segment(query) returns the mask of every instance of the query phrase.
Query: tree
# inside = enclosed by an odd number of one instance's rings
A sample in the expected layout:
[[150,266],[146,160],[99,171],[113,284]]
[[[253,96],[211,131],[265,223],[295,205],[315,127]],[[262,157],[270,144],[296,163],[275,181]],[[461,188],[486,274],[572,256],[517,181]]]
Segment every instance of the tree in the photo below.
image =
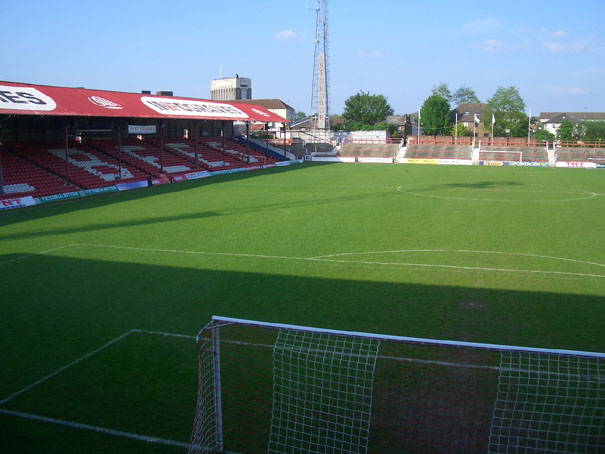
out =
[[434,94],[425,100],[421,109],[421,116],[420,120],[425,134],[432,135],[444,135],[450,132],[451,125],[450,106],[449,102],[443,97],[437,94]]
[[[465,127],[463,123],[457,123],[459,124],[453,126],[450,132],[451,137],[452,136],[463,137],[472,135],[472,132],[469,128]],[[456,130],[457,128],[457,132],[456,134]]]
[[525,112],[525,104],[516,87],[512,86],[506,88],[499,85],[492,98],[488,99],[488,104],[492,109],[493,111],[500,112]]
[[594,141],[605,140],[605,121],[582,121],[579,125],[578,129],[581,134],[582,140],[589,141]]
[[566,119],[561,122],[560,126],[557,131],[557,138],[562,141],[570,141],[576,138],[575,129],[576,129],[573,123]]
[[348,98],[345,102],[345,108],[342,116],[345,121],[347,130],[353,130],[353,124],[360,125],[373,126],[380,122],[383,122],[390,115],[395,113],[383,95],[372,95],[367,92],[360,91],[360,92]]
[[488,107],[484,112],[483,116],[485,129],[487,130],[491,129],[492,114],[495,119],[495,124],[493,125],[494,137],[528,137],[528,117],[523,112],[515,111],[506,112],[504,111],[495,111]]
[[554,134],[544,129],[541,129],[532,134],[532,139],[536,141],[540,141],[543,142],[547,141],[552,142],[555,138]]
[[345,130],[345,124],[342,115],[337,114],[333,114],[331,115],[330,116],[330,129],[333,131],[338,131]]
[[297,122],[302,120],[306,118],[308,116],[302,111],[297,111],[295,114],[295,116],[294,121]]
[[431,94],[434,95],[438,95],[444,98],[447,102],[451,104],[453,99],[452,95],[447,84],[448,83],[442,83],[437,86],[433,85]]
[[474,90],[466,86],[462,86],[456,90],[453,95],[452,100],[454,105],[459,105],[465,103],[479,103],[480,101],[476,94]]

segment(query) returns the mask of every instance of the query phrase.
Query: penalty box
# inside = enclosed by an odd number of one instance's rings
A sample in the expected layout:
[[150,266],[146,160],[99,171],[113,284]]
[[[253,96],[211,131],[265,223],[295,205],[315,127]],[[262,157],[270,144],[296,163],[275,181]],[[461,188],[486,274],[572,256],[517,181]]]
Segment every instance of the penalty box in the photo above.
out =
[[192,418],[195,408],[196,376],[196,350],[193,336],[133,329],[4,398],[0,404],[0,414],[69,427],[77,430],[92,431],[116,437],[123,437],[144,442],[187,448]]

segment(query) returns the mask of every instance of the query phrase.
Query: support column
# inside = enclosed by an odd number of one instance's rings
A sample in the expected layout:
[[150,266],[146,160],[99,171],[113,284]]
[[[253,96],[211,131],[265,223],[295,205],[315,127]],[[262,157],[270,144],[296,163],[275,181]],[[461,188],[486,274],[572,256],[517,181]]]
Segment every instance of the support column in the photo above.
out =
[[198,144],[198,123],[194,121],[194,140],[195,160],[195,169],[198,170],[199,165]]
[[222,146],[222,150],[223,162],[223,166],[225,166],[225,122],[223,119],[221,122],[221,126]]
[[283,140],[284,152],[284,159],[287,160],[286,145],[287,147],[286,130],[286,122],[283,122],[283,132],[284,136]]
[[251,163],[250,162],[250,123],[248,120],[246,123],[246,136],[247,156],[247,164]]
[[163,146],[164,148],[163,139],[163,131],[164,123],[162,120],[160,123],[160,159],[161,171],[162,175],[164,173],[163,154]]
[[65,154],[66,170],[65,175],[66,173],[66,185],[68,184],[69,176],[69,172],[68,151],[68,125],[66,125],[65,128]]
[[3,180],[2,161],[2,144],[0,141],[0,195],[4,194]]
[[122,151],[121,132],[121,124],[118,124],[118,139],[119,159],[119,178],[121,181],[122,177],[122,159],[121,161]]

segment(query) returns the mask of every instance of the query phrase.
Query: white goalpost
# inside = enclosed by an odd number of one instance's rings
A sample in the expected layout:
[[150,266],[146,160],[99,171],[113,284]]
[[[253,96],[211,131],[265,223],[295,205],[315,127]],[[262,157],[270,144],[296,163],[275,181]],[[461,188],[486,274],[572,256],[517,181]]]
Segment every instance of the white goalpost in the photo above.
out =
[[189,453],[366,453],[409,452],[485,453],[532,452],[564,453],[571,452],[596,453],[605,446],[605,354],[413,338],[269,323],[215,316],[198,334],[199,360],[199,383],[197,405]]

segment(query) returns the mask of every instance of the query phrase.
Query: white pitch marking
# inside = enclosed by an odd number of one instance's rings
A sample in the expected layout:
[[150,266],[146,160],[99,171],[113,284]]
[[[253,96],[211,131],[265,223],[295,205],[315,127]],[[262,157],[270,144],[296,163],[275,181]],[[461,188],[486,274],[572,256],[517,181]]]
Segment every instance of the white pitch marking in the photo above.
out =
[[172,440],[120,431],[112,429],[95,426],[61,419],[53,418],[6,409],[0,409],[0,413],[12,416],[60,425],[80,429],[88,430],[114,436],[116,436],[143,441],[149,443],[160,444],[184,448],[189,448],[189,443],[180,442]]
[[214,252],[200,251],[177,250],[171,249],[163,249],[147,248],[126,246],[110,245],[87,243],[80,243],[79,246],[85,246],[105,248],[109,248],[140,251],[147,252],[158,252],[178,254],[199,255],[224,256],[233,257],[265,258],[274,259],[299,260],[307,260],[309,259],[290,256],[279,256],[255,254],[235,253]]
[[492,254],[501,255],[511,255],[541,258],[581,263],[603,267],[605,267],[605,264],[598,263],[566,258],[542,255],[525,253],[491,251],[469,250],[456,250],[434,249],[418,249],[416,250],[403,250],[381,251],[360,252],[344,253],[326,255],[314,257],[313,258],[319,259],[343,256],[378,254],[420,252],[432,252],[461,253]]
[[319,259],[308,259],[311,260],[316,260],[322,262],[349,264],[380,265],[385,266],[401,266],[435,268],[456,269],[472,271],[508,272],[513,273],[547,274],[577,276],[586,277],[605,278],[605,275],[582,273],[554,271],[523,269],[511,269],[503,268],[481,267],[462,266],[434,264],[412,263],[404,262],[384,262],[362,261],[332,260],[331,259]]
[[399,262],[382,262],[362,261],[336,260],[319,257],[276,256],[270,255],[211,252],[161,249],[134,247],[82,243],[81,246],[103,247],[148,252],[161,252],[179,254],[219,256],[236,257],[261,258],[284,260],[311,261],[317,262],[349,264],[405,266],[412,267],[426,267],[478,271],[524,273],[561,275],[586,277],[605,278],[605,275],[556,271],[499,268],[483,267],[458,266],[452,265],[430,264]]
[[111,345],[121,340],[125,337],[129,335],[132,331],[129,331],[110,341],[98,348],[86,354],[64,366],[63,366],[51,373],[17,391],[11,394],[2,400],[0,401],[0,405],[2,405],[13,399],[15,397],[35,387],[62,372],[72,366],[90,357]]
[[579,194],[577,195],[590,194],[590,196],[566,199],[556,199],[552,200],[538,199],[518,200],[510,199],[495,199],[481,198],[459,197],[444,196],[429,194],[424,194],[404,189],[411,186],[418,186],[422,183],[416,183],[412,184],[399,186],[395,189],[399,192],[425,197],[443,199],[478,201],[503,202],[557,202],[576,201],[594,198],[599,194],[591,191],[574,192],[548,191],[520,191],[501,189],[484,189],[484,191],[499,192],[515,192],[524,193],[547,194]]
[[34,257],[40,255],[46,254],[62,249],[74,246],[75,246],[79,245],[75,243],[71,244],[70,244],[43,251],[36,253],[29,254],[17,257],[17,258],[12,259],[0,262],[0,265],[3,264],[14,262],[28,258]]
[[305,185],[283,184],[257,184],[243,183],[239,183],[235,186],[256,186],[279,187],[309,188],[312,189],[316,188],[339,189],[397,189],[393,186],[374,186],[340,185]]
[[155,335],[159,335],[167,337],[173,337],[189,339],[194,340],[196,339],[196,336],[172,333],[163,332],[150,330],[136,329],[132,329],[131,332],[134,333],[142,333]]

